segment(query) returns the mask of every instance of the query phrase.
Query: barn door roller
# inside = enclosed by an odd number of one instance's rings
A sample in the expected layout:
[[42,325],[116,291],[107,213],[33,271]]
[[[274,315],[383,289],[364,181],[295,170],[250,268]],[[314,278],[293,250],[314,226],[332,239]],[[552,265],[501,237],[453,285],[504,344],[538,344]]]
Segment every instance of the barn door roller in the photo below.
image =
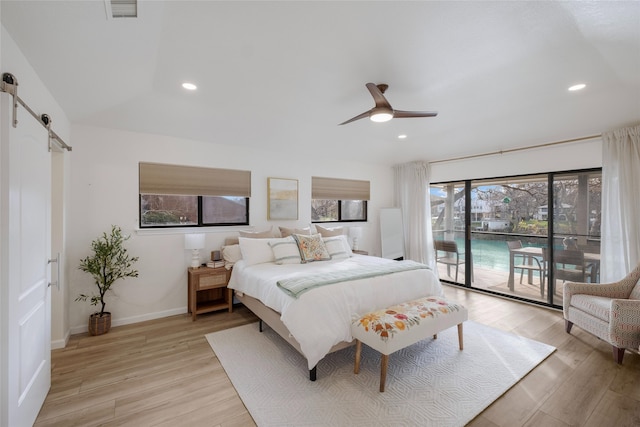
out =
[[14,128],[17,127],[18,122],[17,117],[17,112],[18,104],[22,105],[27,111],[47,129],[49,140],[49,150],[51,150],[51,142],[54,141],[58,143],[61,148],[71,151],[72,147],[65,143],[51,128],[51,123],[52,121],[49,115],[45,114],[39,115],[32,110],[18,95],[17,91],[18,83],[14,75],[10,73],[3,73],[2,80],[0,88],[0,92],[5,92],[11,95],[13,100],[12,112],[13,116],[12,123]]

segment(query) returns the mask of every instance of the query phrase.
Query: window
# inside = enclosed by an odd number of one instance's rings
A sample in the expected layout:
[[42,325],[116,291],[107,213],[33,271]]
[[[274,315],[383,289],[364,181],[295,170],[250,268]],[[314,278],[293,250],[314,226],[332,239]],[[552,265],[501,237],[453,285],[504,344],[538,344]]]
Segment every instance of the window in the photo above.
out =
[[140,228],[193,226],[212,226],[249,225],[250,171],[194,167],[149,163],[139,163]]
[[328,178],[312,177],[312,187],[311,216],[312,222],[336,222],[367,221],[367,202],[370,197],[370,185],[369,181]]
[[[430,192],[433,240],[452,240],[469,255],[460,266],[466,274],[457,276],[457,283],[466,286],[537,303],[558,307],[562,305],[562,285],[564,278],[554,272],[553,263],[569,265],[573,272],[582,274],[579,281],[599,282],[601,193],[602,169],[581,170],[444,183],[431,183]],[[443,263],[438,264],[440,279],[447,281],[456,281],[455,270]],[[560,263],[558,259],[572,254],[568,252],[577,252],[583,260],[580,264]]]
[[363,200],[340,200],[318,199],[312,199],[312,222],[336,222],[363,221],[367,221],[367,201]]
[[202,221],[203,225],[248,225],[249,221],[249,207],[248,198],[240,197],[202,196]]
[[140,227],[154,227],[178,225],[198,225],[198,196],[165,195],[140,194]]

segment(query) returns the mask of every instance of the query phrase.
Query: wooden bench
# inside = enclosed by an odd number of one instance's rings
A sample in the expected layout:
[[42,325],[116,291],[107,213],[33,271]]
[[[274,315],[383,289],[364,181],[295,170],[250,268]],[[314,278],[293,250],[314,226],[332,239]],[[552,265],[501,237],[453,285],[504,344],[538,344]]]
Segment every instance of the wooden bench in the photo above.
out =
[[365,314],[352,322],[351,329],[352,336],[356,339],[355,374],[359,374],[362,342],[382,354],[380,381],[380,392],[384,392],[389,354],[420,341],[430,336],[436,339],[439,332],[457,325],[458,329],[459,348],[463,351],[463,322],[468,319],[468,312],[465,307],[453,301],[437,296],[429,296]]

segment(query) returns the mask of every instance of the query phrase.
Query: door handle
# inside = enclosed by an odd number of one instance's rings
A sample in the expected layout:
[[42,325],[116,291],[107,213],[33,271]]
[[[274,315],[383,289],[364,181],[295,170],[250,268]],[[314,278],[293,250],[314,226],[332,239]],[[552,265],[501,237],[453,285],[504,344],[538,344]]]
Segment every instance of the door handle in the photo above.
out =
[[52,287],[54,284],[57,288],[59,292],[60,288],[60,255],[59,251],[56,255],[56,258],[52,259],[48,259],[48,264],[56,263],[57,265],[57,269],[56,267],[57,273],[57,278],[56,282],[50,282],[48,283],[48,287]]

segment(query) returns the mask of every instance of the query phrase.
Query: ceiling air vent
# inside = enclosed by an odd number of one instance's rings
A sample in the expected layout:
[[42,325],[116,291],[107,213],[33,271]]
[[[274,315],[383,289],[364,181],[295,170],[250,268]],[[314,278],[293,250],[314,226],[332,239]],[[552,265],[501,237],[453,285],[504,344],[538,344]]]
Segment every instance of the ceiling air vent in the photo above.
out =
[[108,19],[117,18],[137,18],[138,8],[137,4],[137,0],[104,0],[107,16]]

